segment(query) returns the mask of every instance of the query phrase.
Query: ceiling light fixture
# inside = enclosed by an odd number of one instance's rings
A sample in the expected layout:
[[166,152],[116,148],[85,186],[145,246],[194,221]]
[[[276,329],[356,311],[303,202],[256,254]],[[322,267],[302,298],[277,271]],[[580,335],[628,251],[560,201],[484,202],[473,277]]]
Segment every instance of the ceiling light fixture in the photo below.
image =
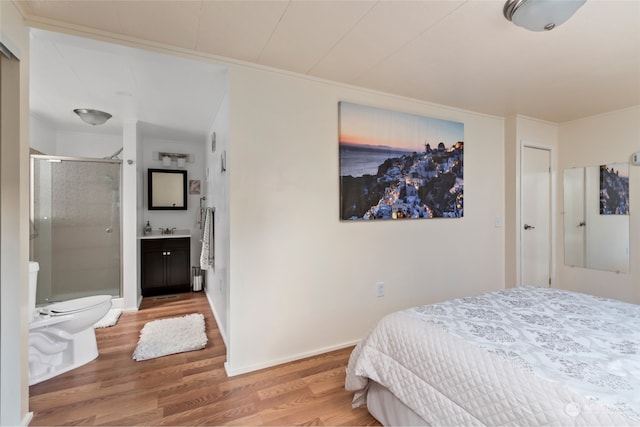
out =
[[108,113],[102,111],[91,109],[80,109],[74,109],[73,111],[85,122],[92,125],[102,125],[113,116]]
[[587,0],[507,0],[503,9],[503,13],[506,19],[517,25],[532,31],[549,31],[567,21]]

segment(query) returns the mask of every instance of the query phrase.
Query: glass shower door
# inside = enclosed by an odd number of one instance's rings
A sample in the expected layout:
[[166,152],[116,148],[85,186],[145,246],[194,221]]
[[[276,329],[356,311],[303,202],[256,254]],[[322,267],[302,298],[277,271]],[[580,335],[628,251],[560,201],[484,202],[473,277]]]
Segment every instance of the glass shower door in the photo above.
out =
[[121,237],[120,216],[121,160],[86,159],[33,155],[31,159],[31,218],[33,225],[30,249],[32,260],[39,262],[38,285],[36,299],[37,304],[71,299],[86,296],[105,294],[119,297],[121,288]]

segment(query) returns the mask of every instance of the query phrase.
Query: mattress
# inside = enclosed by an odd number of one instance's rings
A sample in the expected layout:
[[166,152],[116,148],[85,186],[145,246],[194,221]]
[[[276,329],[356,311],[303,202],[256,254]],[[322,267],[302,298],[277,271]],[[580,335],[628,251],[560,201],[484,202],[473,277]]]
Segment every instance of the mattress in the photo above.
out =
[[554,289],[523,287],[494,292],[405,310],[388,315],[356,346],[349,360],[345,387],[354,393],[353,407],[366,405],[370,380],[380,384],[428,424],[437,425],[640,425],[640,306],[587,295]]
[[386,388],[382,386],[374,381],[370,381],[368,385],[367,398],[367,408],[371,415],[384,425],[402,426],[406,427],[413,426],[428,426],[427,422],[408,407]]

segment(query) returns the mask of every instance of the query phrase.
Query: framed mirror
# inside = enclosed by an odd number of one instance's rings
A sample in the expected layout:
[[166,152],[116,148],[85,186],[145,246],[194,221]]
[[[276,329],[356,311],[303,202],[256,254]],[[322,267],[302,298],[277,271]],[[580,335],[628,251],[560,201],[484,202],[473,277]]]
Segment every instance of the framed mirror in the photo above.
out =
[[629,170],[627,162],[614,164],[568,169],[564,171],[563,183],[564,201],[564,253],[565,265],[569,266],[625,273],[629,273]]
[[148,169],[148,210],[187,210],[187,170],[152,169]]

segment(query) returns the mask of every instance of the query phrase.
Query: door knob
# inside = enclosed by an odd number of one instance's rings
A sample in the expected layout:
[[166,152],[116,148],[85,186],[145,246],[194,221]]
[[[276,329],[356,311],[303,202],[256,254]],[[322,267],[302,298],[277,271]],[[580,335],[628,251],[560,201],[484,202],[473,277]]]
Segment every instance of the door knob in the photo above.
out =
[[531,229],[535,229],[535,226],[527,225],[529,224],[524,224],[524,229],[527,230]]

